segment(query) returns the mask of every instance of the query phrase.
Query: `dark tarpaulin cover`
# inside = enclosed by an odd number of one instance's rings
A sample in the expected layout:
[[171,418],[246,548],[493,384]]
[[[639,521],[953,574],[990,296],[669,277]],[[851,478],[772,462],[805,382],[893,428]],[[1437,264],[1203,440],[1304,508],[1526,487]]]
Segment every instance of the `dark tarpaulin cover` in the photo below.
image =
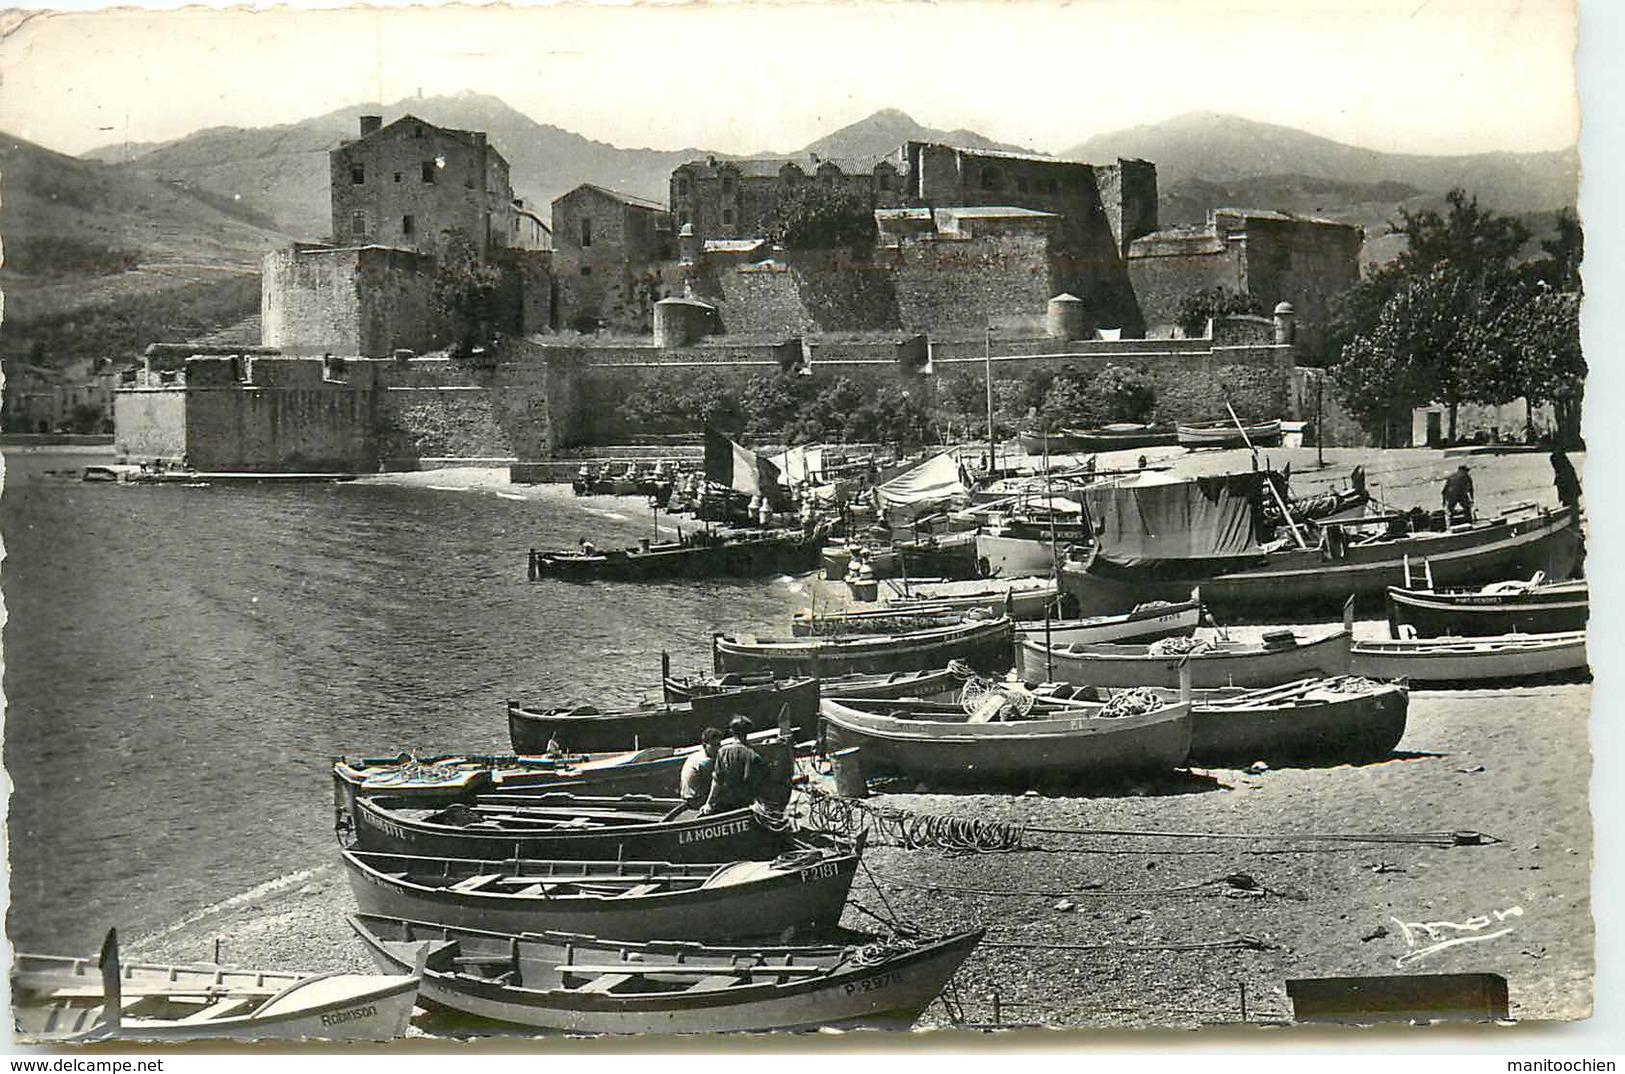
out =
[[1161,483],[1131,483],[1086,489],[1084,495],[1089,518],[1095,529],[1097,557],[1121,566],[1148,566],[1167,561],[1230,560],[1262,553],[1258,538],[1258,499],[1261,489],[1262,474],[1252,473]]
[[777,499],[780,495],[779,469],[773,462],[734,442],[710,427],[706,427],[704,441],[704,462],[706,478],[743,494]]

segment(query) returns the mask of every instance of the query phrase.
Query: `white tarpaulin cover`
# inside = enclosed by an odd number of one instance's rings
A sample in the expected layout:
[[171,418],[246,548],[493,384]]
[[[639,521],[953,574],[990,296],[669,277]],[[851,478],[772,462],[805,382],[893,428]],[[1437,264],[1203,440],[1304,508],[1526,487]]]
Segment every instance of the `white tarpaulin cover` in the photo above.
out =
[[909,507],[969,497],[969,488],[964,480],[960,463],[951,453],[944,452],[876,487],[881,508]]

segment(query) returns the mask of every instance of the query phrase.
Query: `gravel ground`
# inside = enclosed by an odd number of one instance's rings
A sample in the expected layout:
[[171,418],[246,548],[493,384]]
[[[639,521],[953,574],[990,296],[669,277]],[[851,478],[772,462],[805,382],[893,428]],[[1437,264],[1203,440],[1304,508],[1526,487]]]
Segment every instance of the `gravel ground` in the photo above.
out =
[[[932,931],[982,924],[990,931],[951,988],[966,1022],[1007,1024],[1108,1028],[1234,1024],[1246,1020],[1277,1023],[1291,1016],[1284,981],[1293,977],[1420,972],[1493,972],[1508,978],[1512,1016],[1521,1021],[1580,1019],[1591,1013],[1594,933],[1590,901],[1592,830],[1588,795],[1590,686],[1577,684],[1495,691],[1419,692],[1412,694],[1407,732],[1395,757],[1377,764],[1307,769],[1197,770],[1187,778],[1095,796],[884,794],[867,804],[1035,827],[1190,833],[1179,837],[1057,835],[1027,830],[1020,850],[978,855],[872,846],[852,903]],[[354,907],[335,854],[291,880],[231,899],[157,934],[126,940],[132,958],[208,959],[217,939],[227,963],[325,970],[371,968],[344,917]],[[1276,467],[1291,460],[1300,494],[1338,483],[1360,462],[1379,496],[1396,507],[1436,505],[1439,480],[1460,461],[1435,452],[1327,450],[1327,469],[1314,471],[1314,449],[1267,452]],[[1491,510],[1522,500],[1555,503],[1545,455],[1471,459],[1481,503]],[[1501,911],[1490,938],[1395,963],[1410,950],[1402,923],[1464,922]],[[1398,836],[1459,831],[1484,833],[1485,845],[1309,840],[1305,835],[1385,833]],[[1216,452],[1182,456],[1180,472],[1218,472],[1247,466],[1244,453]],[[950,1025],[947,1009],[938,1003],[921,1019],[921,1026]],[[873,922],[854,906],[843,923],[861,929]],[[502,479],[475,470],[469,483],[494,486]],[[432,483],[454,484],[462,472],[439,471]],[[1360,623],[1358,634],[1381,636],[1382,624]]]

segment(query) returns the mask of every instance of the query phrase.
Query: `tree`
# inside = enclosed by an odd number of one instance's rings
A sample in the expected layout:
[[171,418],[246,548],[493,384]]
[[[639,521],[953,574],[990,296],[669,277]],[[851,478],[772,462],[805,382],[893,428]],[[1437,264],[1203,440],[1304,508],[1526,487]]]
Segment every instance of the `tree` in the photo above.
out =
[[1180,302],[1175,319],[1187,337],[1198,337],[1204,334],[1209,320],[1234,315],[1262,315],[1262,308],[1258,300],[1249,293],[1226,287],[1222,285],[1193,292]]
[[1154,387],[1143,371],[1116,365],[1107,365],[1090,382],[1085,396],[1093,403],[1095,423],[1100,424],[1123,421],[1144,422],[1150,419],[1155,410],[1157,395]]
[[781,189],[767,223],[766,234],[769,240],[793,249],[833,249],[843,247],[856,250],[872,246],[877,232],[871,199],[856,189],[813,182],[803,182]]
[[498,321],[498,294],[504,280],[498,269],[481,261],[476,248],[466,235],[457,232],[452,234],[439,259],[431,286],[431,302],[433,310],[445,326],[453,346],[466,354],[490,341]]

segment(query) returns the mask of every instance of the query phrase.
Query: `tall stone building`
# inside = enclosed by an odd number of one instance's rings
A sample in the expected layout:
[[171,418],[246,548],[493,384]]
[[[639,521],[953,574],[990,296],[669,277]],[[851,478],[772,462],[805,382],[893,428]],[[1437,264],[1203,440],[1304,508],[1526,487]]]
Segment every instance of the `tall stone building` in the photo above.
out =
[[736,160],[711,157],[686,163],[674,169],[670,182],[670,206],[678,230],[688,226],[699,240],[739,240],[760,237],[765,232],[781,195],[801,184],[816,183],[830,188],[857,191],[875,208],[902,204],[900,165],[895,155],[866,158],[821,158],[817,156]]
[[592,331],[602,328],[636,333],[650,330],[654,303],[665,297],[660,266],[676,259],[672,214],[659,204],[584,183],[552,202],[554,260],[559,328]]
[[1148,327],[1173,327],[1181,304],[1194,293],[1220,287],[1252,295],[1266,314],[1281,302],[1289,302],[1296,310],[1298,339],[1305,355],[1318,355],[1322,349],[1332,301],[1359,281],[1359,255],[1364,235],[1359,227],[1267,210],[1214,209],[1204,225],[1166,228],[1142,235],[1128,246],[1128,270]]
[[482,261],[495,249],[521,246],[522,220],[510,186],[508,161],[488,143],[485,133],[441,128],[409,114],[385,126],[379,116],[360,116],[360,137],[329,152],[333,242],[340,245],[382,245],[439,255],[455,233],[468,237]]

